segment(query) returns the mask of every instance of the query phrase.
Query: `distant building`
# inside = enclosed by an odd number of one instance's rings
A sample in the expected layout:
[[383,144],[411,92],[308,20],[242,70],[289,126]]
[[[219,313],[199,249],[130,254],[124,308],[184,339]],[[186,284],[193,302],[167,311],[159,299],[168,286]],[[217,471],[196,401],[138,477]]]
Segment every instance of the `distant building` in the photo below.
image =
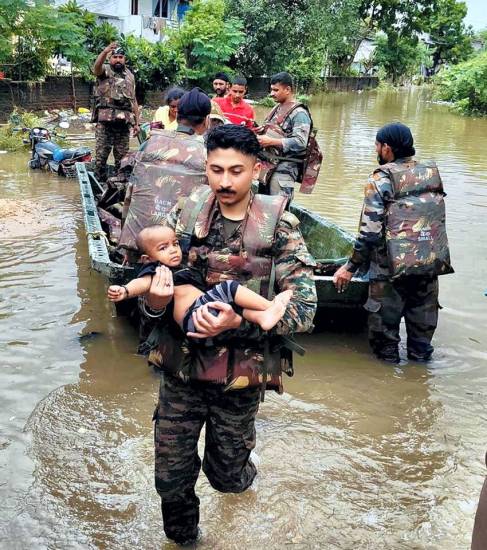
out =
[[483,39],[481,38],[476,38],[474,37],[471,42],[474,52],[478,52],[484,49],[485,45],[486,45]]
[[[99,23],[108,22],[114,26],[122,33],[144,38],[152,42],[164,40],[166,28],[174,27],[179,25],[189,7],[190,0],[77,0],[78,5],[97,15]],[[68,0],[56,0],[57,5],[65,4]]]
[[350,68],[360,75],[367,75],[372,74],[373,70],[373,56],[376,46],[373,38],[366,38],[361,41]]

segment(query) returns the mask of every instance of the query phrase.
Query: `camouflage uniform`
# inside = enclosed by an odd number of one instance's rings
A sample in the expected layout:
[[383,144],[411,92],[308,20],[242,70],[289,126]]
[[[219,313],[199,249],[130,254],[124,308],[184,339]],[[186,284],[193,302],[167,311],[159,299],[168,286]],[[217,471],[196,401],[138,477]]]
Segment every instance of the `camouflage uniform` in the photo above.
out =
[[[302,107],[298,107],[291,112],[284,120],[281,124],[278,124],[280,116],[281,110],[280,106],[270,114],[270,118],[266,119],[265,125],[278,125],[284,134],[283,147],[277,151],[278,156],[294,158],[302,157],[306,151],[307,146],[310,135],[312,123],[309,114],[306,109]],[[295,184],[300,174],[300,165],[296,162],[283,160],[279,162],[273,173],[269,182],[269,194],[274,195],[280,194],[289,197],[289,203],[293,197]]]
[[[241,492],[248,488],[256,474],[256,468],[249,459],[250,451],[255,445],[255,419],[258,409],[260,390],[258,386],[242,387],[234,384],[230,392],[227,384],[235,367],[245,368],[247,362],[258,367],[264,360],[260,353],[247,355],[243,365],[227,364],[220,383],[212,376],[212,382],[202,381],[204,375],[196,364],[208,353],[211,357],[208,371],[220,369],[220,359],[225,353],[236,354],[240,351],[228,343],[229,333],[225,333],[221,341],[197,354],[185,354],[187,365],[182,364],[175,370],[167,366],[168,356],[159,356],[164,370],[160,388],[159,402],[155,412],[156,489],[161,497],[165,532],[169,538],[179,542],[196,537],[199,518],[199,501],[194,491],[201,463],[197,451],[197,443],[202,426],[206,423],[206,436],[203,469],[213,487],[222,492]],[[293,289],[293,296],[284,316],[275,329],[277,334],[288,334],[311,329],[317,301],[312,269],[314,261],[308,252],[298,227],[298,220],[286,211],[279,220],[271,255],[275,260],[277,284],[280,290]],[[212,252],[225,254],[241,248],[243,240],[242,226],[237,227],[229,236],[225,237],[224,220],[217,205],[211,212],[207,235],[200,239],[193,237],[187,263],[206,271],[205,255]],[[254,347],[263,334],[259,327],[243,320],[241,327],[230,335],[238,335],[248,348]],[[181,215],[181,202],[169,214],[166,223],[178,231],[177,225]],[[287,365],[288,373],[292,375],[292,365]],[[191,377],[197,372],[198,381]],[[200,230],[196,225],[195,234]]]
[[95,89],[95,97],[92,121],[97,123],[95,135],[96,141],[96,152],[95,175],[99,181],[105,181],[107,176],[106,164],[112,148],[115,162],[115,172],[119,171],[121,159],[127,154],[129,147],[130,126],[135,124],[136,119],[134,112],[136,107],[135,94],[135,80],[133,74],[126,68],[121,72],[114,71],[108,63],[103,66],[103,74],[97,78]]
[[206,150],[202,136],[196,135],[192,129],[179,124],[177,130],[153,130],[150,137],[136,154],[136,160],[124,206],[124,215],[125,219],[120,240],[118,245],[127,250],[136,250],[136,237],[143,228],[152,223],[154,217],[165,218],[179,198],[187,196],[198,186],[207,185],[206,167]]
[[107,161],[113,147],[113,153],[115,164],[115,174],[119,171],[122,158],[129,152],[130,127],[125,122],[97,122],[95,132],[96,146],[95,175],[98,181],[106,181],[107,177]]
[[[360,223],[359,232],[352,255],[346,266],[348,271],[353,272],[360,268],[370,268],[369,298],[365,306],[369,313],[369,340],[373,351],[379,358],[394,362],[399,362],[399,329],[401,318],[404,317],[407,331],[407,350],[409,358],[415,360],[428,360],[433,352],[431,341],[437,325],[438,315],[438,279],[436,274],[406,275],[392,279],[391,266],[386,240],[387,216],[395,197],[392,183],[388,174],[379,168],[370,177],[365,189],[365,198]],[[405,169],[415,166],[415,161],[411,157],[396,160],[394,164]]]

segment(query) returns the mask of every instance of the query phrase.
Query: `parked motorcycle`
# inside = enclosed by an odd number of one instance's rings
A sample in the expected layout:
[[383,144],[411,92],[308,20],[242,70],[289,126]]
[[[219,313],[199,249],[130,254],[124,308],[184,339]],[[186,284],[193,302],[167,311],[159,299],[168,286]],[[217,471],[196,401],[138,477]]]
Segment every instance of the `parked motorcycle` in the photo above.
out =
[[27,165],[32,169],[46,169],[66,177],[76,177],[76,173],[75,162],[88,162],[92,160],[91,150],[85,147],[69,148],[62,148],[55,142],[51,139],[51,135],[57,135],[55,130],[51,130],[41,127],[36,127],[32,128],[22,128],[22,131],[29,132],[29,137],[23,140],[26,143],[30,143],[31,149],[31,158]]

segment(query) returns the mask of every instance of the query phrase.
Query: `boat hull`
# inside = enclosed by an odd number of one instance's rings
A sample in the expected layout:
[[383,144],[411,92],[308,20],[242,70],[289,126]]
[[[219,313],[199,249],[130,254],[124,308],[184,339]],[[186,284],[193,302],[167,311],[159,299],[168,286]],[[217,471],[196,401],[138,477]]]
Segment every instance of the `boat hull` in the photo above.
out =
[[[342,293],[337,292],[333,283],[333,272],[345,262],[352,249],[354,240],[353,236],[324,218],[298,205],[292,205],[291,210],[300,219],[300,227],[310,252],[317,260],[318,265],[314,273],[318,298],[318,308],[329,310],[361,308],[367,299],[368,291],[368,274],[360,274],[352,279],[346,291]],[[77,163],[77,168],[91,265],[94,270],[104,275],[110,284],[124,284],[134,277],[136,269],[112,261],[110,257],[110,245],[99,217],[94,190],[101,188],[94,176],[83,163]]]

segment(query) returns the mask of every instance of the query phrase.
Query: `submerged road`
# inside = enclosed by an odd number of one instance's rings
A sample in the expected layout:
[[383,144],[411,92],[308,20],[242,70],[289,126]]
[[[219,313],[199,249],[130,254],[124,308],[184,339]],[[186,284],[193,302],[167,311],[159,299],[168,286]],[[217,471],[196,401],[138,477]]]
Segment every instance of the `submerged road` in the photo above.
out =
[[[421,91],[410,91],[347,93],[316,97],[311,107],[326,155],[321,180],[314,194],[297,200],[352,231],[356,230],[366,176],[375,166],[373,141],[378,126],[396,119],[412,126],[419,158],[437,159],[447,192],[447,223],[456,274],[441,278],[441,312],[434,359],[428,367],[405,363],[394,368],[377,362],[370,356],[365,334],[325,333],[301,338],[308,354],[296,360],[296,377],[286,381],[284,396],[269,393],[259,415],[257,452],[261,460],[257,486],[243,495],[216,494],[201,475],[197,488],[202,501],[202,539],[197,548],[222,550],[301,549],[467,549],[484,472],[483,456],[487,447],[487,296],[487,258],[484,241],[487,224],[487,120],[454,116],[443,106],[430,103]],[[164,537],[158,499],[153,486],[152,415],[159,379],[134,352],[137,338],[125,320],[117,319],[105,297],[104,279],[90,271],[77,183],[52,175],[27,171],[25,154],[0,155],[0,397],[0,548],[18,549],[175,549]]]

